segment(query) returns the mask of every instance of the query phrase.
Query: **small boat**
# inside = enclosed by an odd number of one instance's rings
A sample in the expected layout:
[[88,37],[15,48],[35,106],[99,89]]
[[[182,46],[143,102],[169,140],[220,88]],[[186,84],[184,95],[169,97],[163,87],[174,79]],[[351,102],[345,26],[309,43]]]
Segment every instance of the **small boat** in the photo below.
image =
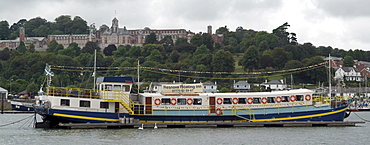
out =
[[12,110],[17,111],[34,111],[34,109],[33,104],[35,103],[26,102],[14,101],[10,101],[12,108]]
[[49,127],[58,127],[59,123],[79,122],[82,123],[120,123],[123,118],[130,118],[142,123],[189,123],[212,122],[270,122],[293,121],[343,121],[348,116],[347,111],[348,106],[347,101],[343,99],[335,101],[326,100],[313,95],[314,91],[306,89],[300,89],[269,92],[227,93],[203,93],[203,87],[202,83],[192,84],[167,84],[162,86],[162,92],[156,93],[149,93],[131,94],[131,90],[134,82],[134,77],[101,77],[96,79],[97,89],[88,89],[61,87],[48,87],[44,95],[36,96],[37,102],[34,107],[37,113],[43,116],[43,121]]

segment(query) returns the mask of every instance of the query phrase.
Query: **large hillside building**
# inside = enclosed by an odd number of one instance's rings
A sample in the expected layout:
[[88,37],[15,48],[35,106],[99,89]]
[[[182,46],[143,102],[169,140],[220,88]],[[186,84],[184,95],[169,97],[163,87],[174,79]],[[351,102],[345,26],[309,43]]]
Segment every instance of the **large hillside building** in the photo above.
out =
[[131,30],[126,29],[126,27],[120,28],[119,27],[118,21],[115,17],[112,21],[112,25],[110,29],[106,30],[105,32],[101,32],[99,40],[100,44],[102,48],[106,47],[111,44],[115,44],[116,46],[120,45],[124,45],[141,46],[144,44],[145,40],[146,37],[152,33],[155,33],[158,41],[162,40],[165,36],[170,36],[175,43],[178,38],[186,38],[189,42],[194,33],[190,31],[191,30],[187,31],[184,29],[152,29],[148,28]]

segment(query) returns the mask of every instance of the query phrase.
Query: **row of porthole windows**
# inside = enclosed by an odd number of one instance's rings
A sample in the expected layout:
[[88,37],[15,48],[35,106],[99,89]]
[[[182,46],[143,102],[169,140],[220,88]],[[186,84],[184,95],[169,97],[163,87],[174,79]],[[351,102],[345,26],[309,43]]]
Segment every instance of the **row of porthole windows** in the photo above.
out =
[[[89,101],[84,100],[80,100],[79,105],[79,107],[91,107],[91,102]],[[70,100],[68,99],[61,99],[60,104],[60,106],[70,106]],[[100,108],[107,109],[109,109],[109,105],[108,102],[100,102]]]
[[269,103],[274,103],[287,102],[304,101],[305,98],[308,102],[311,98],[311,96],[304,98],[304,96],[302,95],[293,95],[291,96],[287,96],[269,97],[259,97],[241,98],[217,98],[216,103],[219,104],[255,104],[259,104],[264,103],[262,104]]
[[154,100],[154,104],[157,105],[177,105],[175,104],[180,105],[202,105],[202,98],[176,98],[178,99],[174,98],[162,98],[160,99],[158,98]]
[[[302,101],[306,100],[307,101],[311,100],[311,96],[309,95],[304,96],[302,95],[293,95],[291,96],[287,96],[267,97],[257,97],[251,98],[253,97],[245,98],[217,98],[216,103],[219,104],[259,104],[272,103],[289,102]],[[173,98],[164,98],[160,99],[158,98],[154,100],[154,104],[157,105],[202,105],[202,98],[177,98],[179,99]]]

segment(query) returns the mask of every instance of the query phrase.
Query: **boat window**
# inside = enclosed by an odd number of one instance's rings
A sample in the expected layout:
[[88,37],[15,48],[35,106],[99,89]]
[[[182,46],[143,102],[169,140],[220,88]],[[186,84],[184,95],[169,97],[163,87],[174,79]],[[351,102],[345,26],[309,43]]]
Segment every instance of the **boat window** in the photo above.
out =
[[70,100],[68,99],[61,99],[61,104],[59,105],[64,106],[70,106]]
[[303,101],[303,95],[296,95],[297,99],[296,101]]
[[177,104],[180,105],[186,105],[186,98],[178,98],[177,100]]
[[80,107],[90,107],[90,101],[88,101],[80,100]]
[[194,99],[193,105],[202,105],[202,99],[200,98],[194,98],[193,101]]
[[162,98],[162,105],[170,105],[170,98]]
[[111,90],[112,89],[112,85],[105,85],[105,90]]
[[275,103],[275,97],[267,97],[268,101],[268,103]]
[[239,104],[246,104],[246,98],[239,98],[238,103]]
[[260,104],[261,102],[261,98],[253,98],[253,104]]
[[223,103],[224,104],[232,104],[231,99],[232,98],[224,98]]
[[282,102],[289,102],[289,96],[282,96]]
[[121,89],[121,85],[114,85],[113,89],[116,91],[122,90]]
[[100,108],[109,109],[109,103],[107,102],[100,102]]

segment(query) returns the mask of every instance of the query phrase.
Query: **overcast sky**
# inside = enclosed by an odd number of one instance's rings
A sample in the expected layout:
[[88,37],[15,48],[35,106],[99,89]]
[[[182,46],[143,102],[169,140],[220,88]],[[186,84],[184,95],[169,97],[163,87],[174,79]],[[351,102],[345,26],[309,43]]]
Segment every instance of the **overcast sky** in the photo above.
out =
[[329,46],[336,48],[348,50],[360,49],[370,51],[370,0],[0,0],[0,21],[6,20],[11,25],[17,22],[21,19],[30,19],[40,17],[52,22],[60,15],[80,16],[90,24],[95,23],[97,28],[104,24],[111,26],[111,22],[114,17],[118,19],[120,28],[135,29],[147,27],[154,29],[160,29],[181,28],[195,32],[206,32],[207,26],[209,25],[213,26],[213,33],[218,28],[226,25],[230,31],[234,31],[239,25],[246,29],[252,29],[256,31],[265,31],[270,32],[287,21],[291,26],[287,31],[296,33],[299,43],[311,42],[314,46]]

